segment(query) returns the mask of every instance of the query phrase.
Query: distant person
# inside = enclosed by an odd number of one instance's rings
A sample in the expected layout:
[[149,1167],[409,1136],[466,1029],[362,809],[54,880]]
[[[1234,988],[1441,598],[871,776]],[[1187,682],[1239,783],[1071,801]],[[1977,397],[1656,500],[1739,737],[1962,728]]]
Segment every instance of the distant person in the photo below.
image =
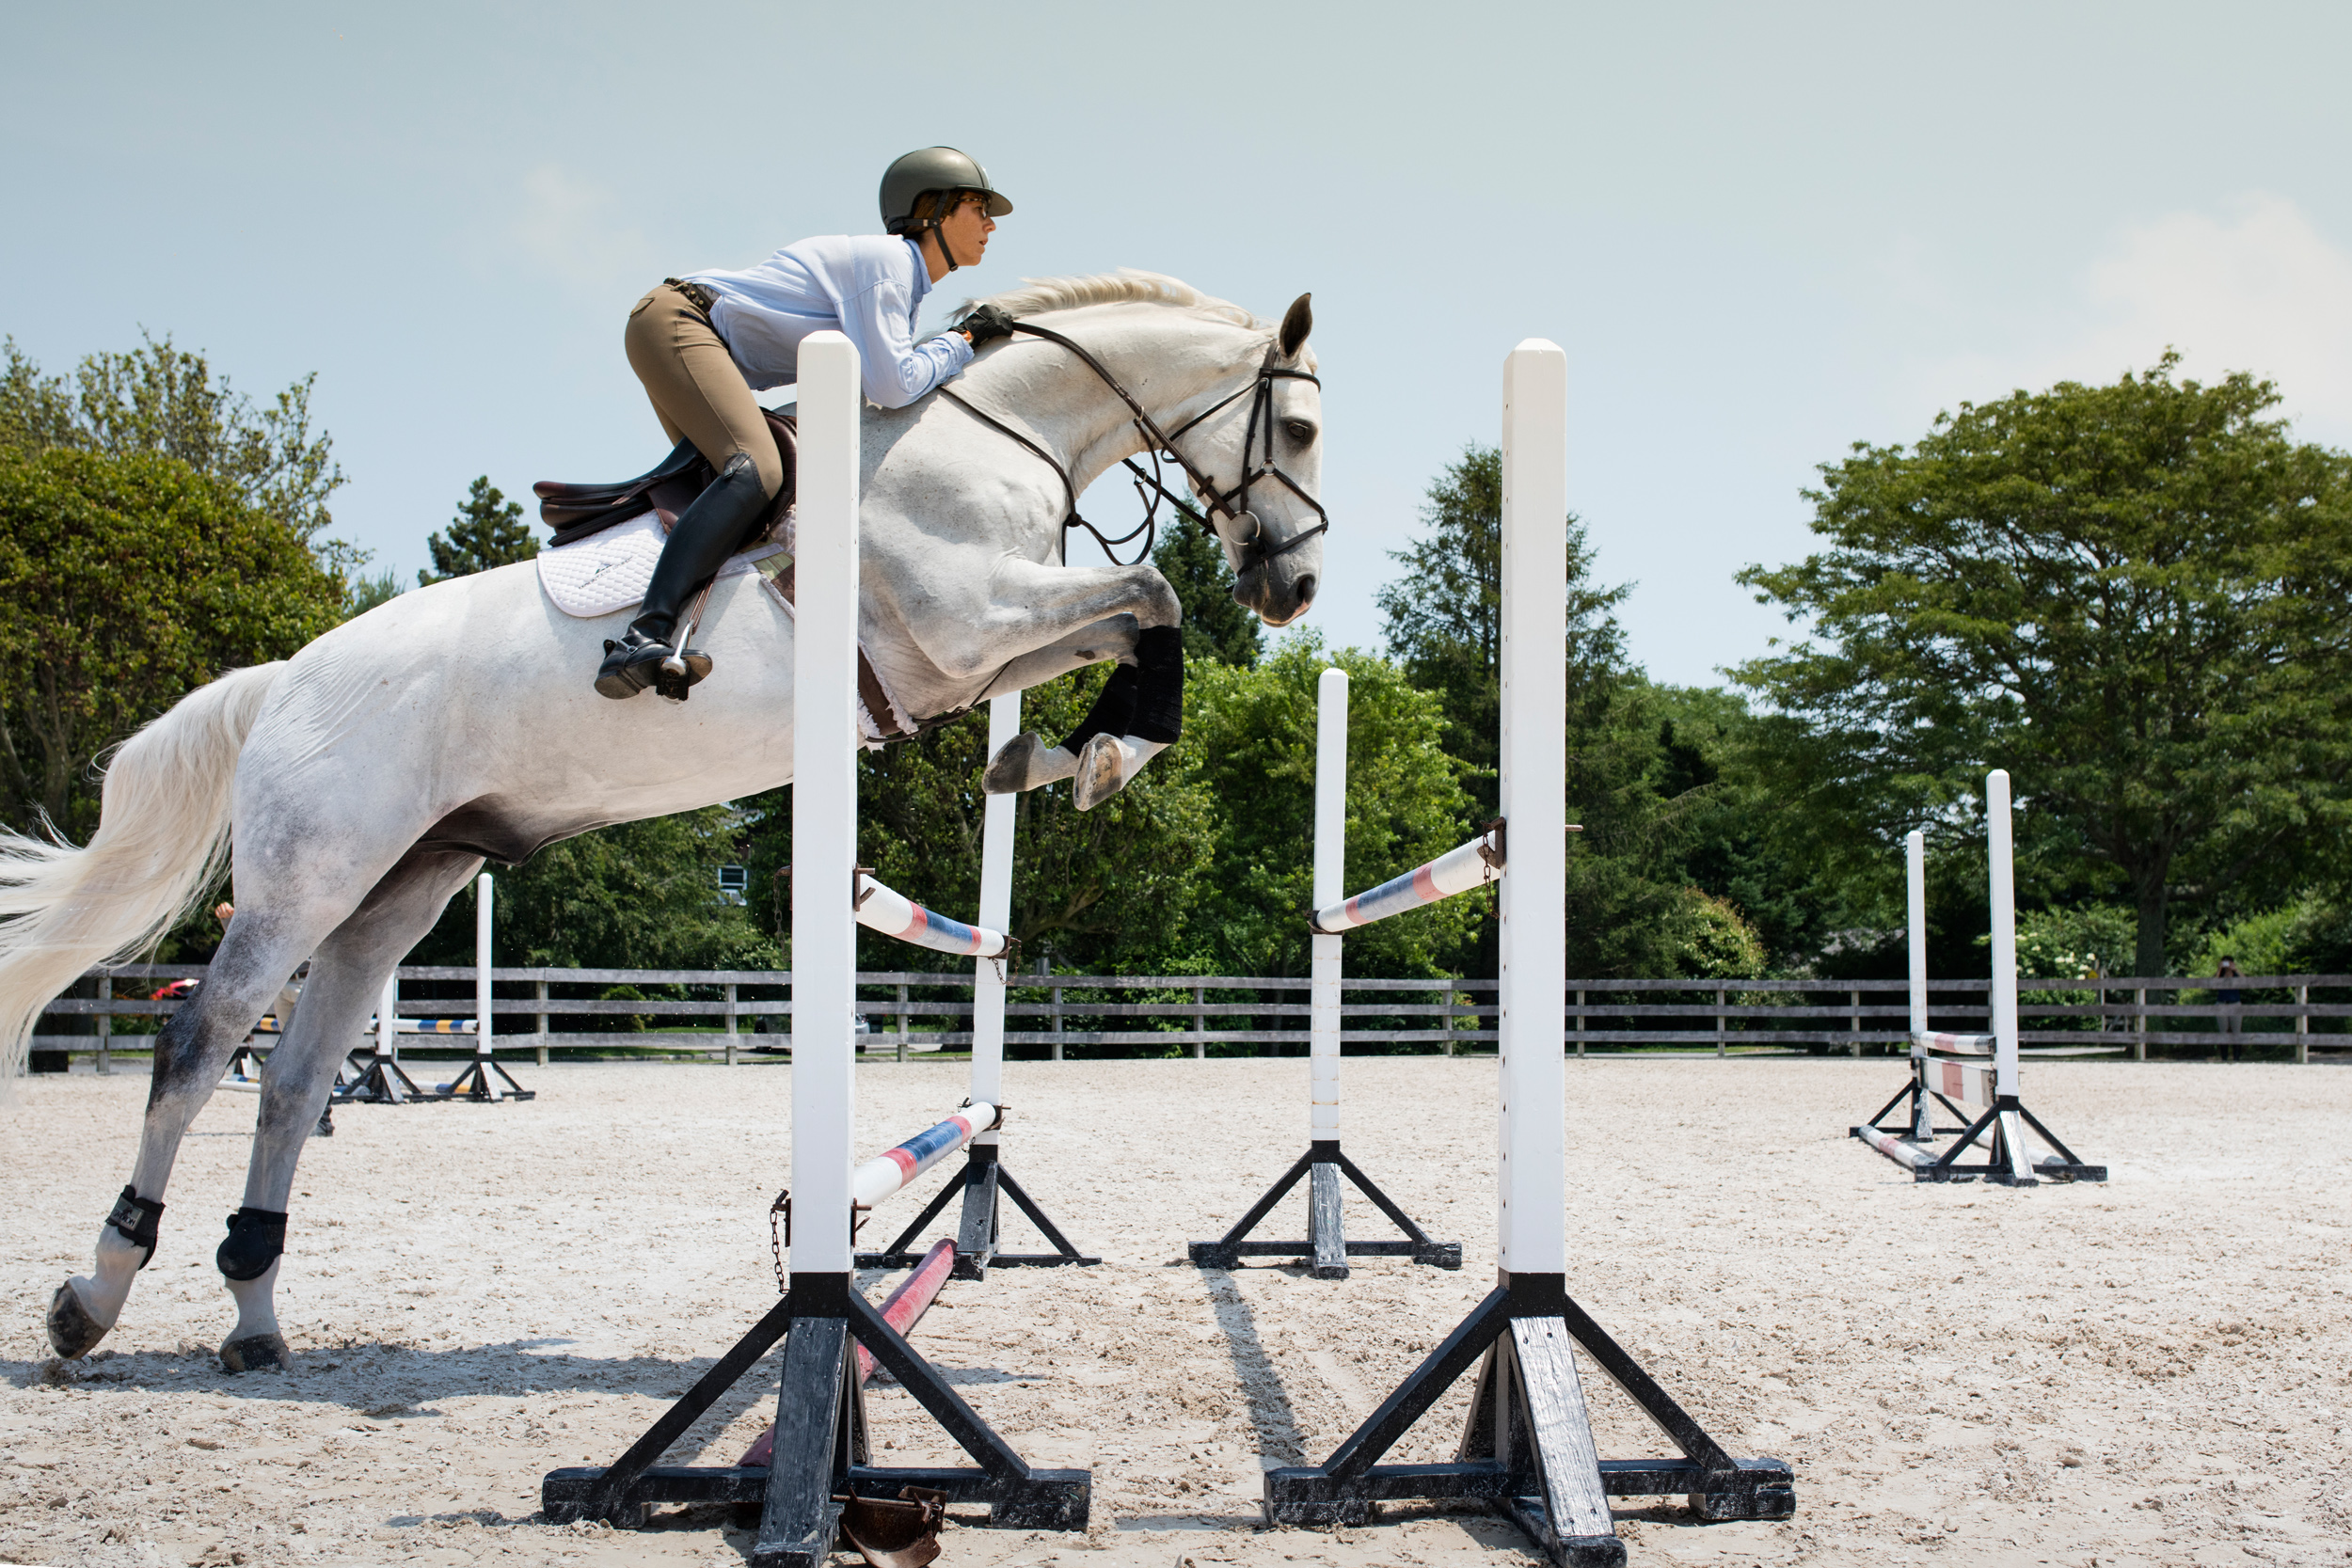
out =
[[[2224,986],[2217,990],[2217,998],[2220,1005],[2219,1022],[2225,1060],[2235,1061],[2242,1025],[2242,989]],[[2241,978],[2242,974],[2234,957],[2225,956],[2219,960],[2216,979],[2225,981]]]
[[[933,147],[897,159],[882,176],[880,205],[886,234],[803,239],[741,271],[709,270],[665,280],[634,305],[625,332],[626,352],[671,440],[691,439],[719,477],[681,513],[666,540],[637,615],[621,639],[608,641],[595,687],[604,696],[628,699],[656,682],[690,595],[737,551],[784,484],[782,459],[753,392],[797,383],[799,343],[814,331],[845,332],[861,351],[865,397],[886,409],[908,406],[965,368],[979,345],[1012,332],[1011,319],[991,306],[977,309],[953,332],[916,342],[914,323],[927,292],[954,269],[979,263],[997,218],[1013,211],[976,161],[953,148]],[[707,660],[688,661],[687,686],[703,679]]]

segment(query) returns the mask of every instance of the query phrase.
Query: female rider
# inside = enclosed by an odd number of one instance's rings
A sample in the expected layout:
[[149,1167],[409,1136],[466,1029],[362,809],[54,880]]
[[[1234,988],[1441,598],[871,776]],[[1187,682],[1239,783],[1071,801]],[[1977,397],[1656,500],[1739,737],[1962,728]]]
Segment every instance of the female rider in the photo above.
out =
[[[980,261],[996,219],[1013,210],[975,160],[949,147],[907,153],[888,166],[880,188],[885,235],[803,239],[745,271],[704,271],[665,281],[635,304],[626,329],[627,354],[671,440],[691,439],[719,477],[676,518],[637,615],[621,640],[608,641],[596,689],[608,697],[627,698],[655,683],[686,600],[739,547],[783,485],[782,461],[753,393],[796,381],[798,345],[809,333],[829,328],[845,332],[860,347],[866,397],[883,407],[905,407],[962,370],[979,344],[1010,334],[1011,321],[985,306],[949,333],[916,343],[913,329],[924,296],[948,271]],[[701,679],[707,662],[689,660],[687,685]]]

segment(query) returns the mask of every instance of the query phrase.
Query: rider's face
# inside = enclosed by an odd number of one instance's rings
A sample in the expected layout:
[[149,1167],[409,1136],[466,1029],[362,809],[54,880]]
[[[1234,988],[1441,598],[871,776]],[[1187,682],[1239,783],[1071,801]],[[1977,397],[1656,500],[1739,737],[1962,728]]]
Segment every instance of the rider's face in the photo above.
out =
[[960,201],[955,211],[940,224],[939,233],[952,259],[960,266],[974,266],[981,261],[990,237],[997,226],[986,214],[984,198],[967,197]]

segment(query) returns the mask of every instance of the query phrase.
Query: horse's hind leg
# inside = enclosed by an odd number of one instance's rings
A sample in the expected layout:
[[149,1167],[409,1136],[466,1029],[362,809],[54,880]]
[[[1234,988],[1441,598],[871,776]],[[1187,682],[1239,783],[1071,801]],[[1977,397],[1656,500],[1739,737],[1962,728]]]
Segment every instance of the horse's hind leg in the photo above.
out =
[[242,1208],[232,1214],[215,1259],[237,1307],[237,1320],[218,1352],[224,1369],[232,1373],[282,1367],[290,1356],[273,1307],[296,1166],[307,1139],[325,1109],[339,1068],[396,964],[436,922],[449,899],[481,866],[480,857],[437,851],[404,859],[318,949],[291,1027],[264,1068],[261,1103]]
[[320,900],[252,898],[232,922],[202,984],[156,1036],[151,1088],[138,1157],[129,1184],[101,1230],[92,1275],[70,1278],[54,1296],[46,1323],[54,1350],[69,1358],[87,1354],[117,1322],[136,1274],[153,1255],[166,1188],[186,1128],[209,1099],[233,1053],[282,989],[289,974],[349,908]]

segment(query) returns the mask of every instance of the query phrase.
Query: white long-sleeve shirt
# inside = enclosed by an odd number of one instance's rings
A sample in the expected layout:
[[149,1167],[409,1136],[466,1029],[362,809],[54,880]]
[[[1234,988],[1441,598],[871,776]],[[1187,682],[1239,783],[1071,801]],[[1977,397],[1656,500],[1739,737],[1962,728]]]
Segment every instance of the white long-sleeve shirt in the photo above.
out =
[[958,333],[916,342],[913,337],[916,314],[930,286],[927,266],[914,241],[895,236],[829,236],[798,241],[747,270],[692,272],[686,280],[708,286],[718,296],[711,309],[711,323],[753,389],[766,389],[796,382],[798,344],[810,333],[827,328],[843,331],[860,350],[866,396],[880,406],[895,408],[909,404],[961,371],[973,358],[973,347]]

